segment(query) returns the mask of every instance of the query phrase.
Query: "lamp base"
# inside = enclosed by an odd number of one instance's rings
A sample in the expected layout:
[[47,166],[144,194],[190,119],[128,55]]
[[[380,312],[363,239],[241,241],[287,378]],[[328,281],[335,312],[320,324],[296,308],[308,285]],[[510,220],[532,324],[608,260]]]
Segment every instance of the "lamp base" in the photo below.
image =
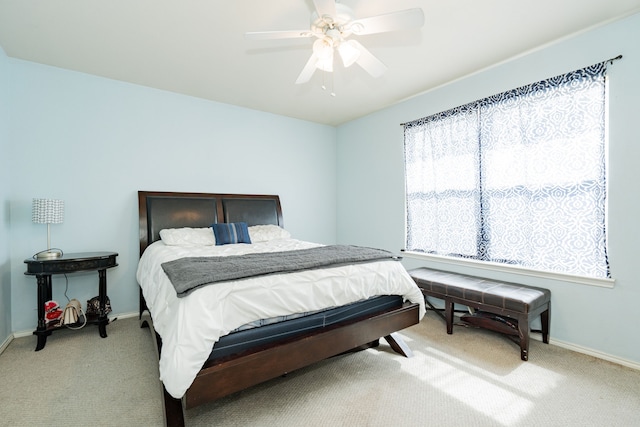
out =
[[53,259],[58,258],[62,256],[62,251],[57,249],[51,249],[49,250],[38,252],[35,256],[36,259]]

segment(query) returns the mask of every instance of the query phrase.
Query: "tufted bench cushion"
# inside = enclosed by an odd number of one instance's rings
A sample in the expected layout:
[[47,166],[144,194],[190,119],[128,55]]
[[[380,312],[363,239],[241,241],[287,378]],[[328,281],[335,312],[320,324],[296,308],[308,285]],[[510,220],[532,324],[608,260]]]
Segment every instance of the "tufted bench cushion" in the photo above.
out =
[[[522,360],[528,360],[529,337],[530,322],[539,315],[541,319],[543,342],[548,343],[550,304],[551,292],[547,289],[499,281],[455,273],[425,268],[418,268],[408,272],[421,290],[425,297],[433,297],[445,300],[445,318],[448,335],[453,333],[453,307],[455,303],[461,304],[477,310],[517,320],[517,329],[516,334],[519,339]],[[490,321],[484,320],[478,324],[504,333],[504,328],[497,325],[493,328]]]

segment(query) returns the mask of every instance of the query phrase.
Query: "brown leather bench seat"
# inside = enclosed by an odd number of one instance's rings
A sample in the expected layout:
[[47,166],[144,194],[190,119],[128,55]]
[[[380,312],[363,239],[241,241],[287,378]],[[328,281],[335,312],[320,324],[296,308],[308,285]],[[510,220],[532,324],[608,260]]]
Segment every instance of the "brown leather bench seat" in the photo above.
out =
[[[530,322],[540,315],[542,328],[541,332],[544,344],[549,342],[550,303],[551,292],[547,289],[534,287],[425,268],[417,268],[408,272],[421,290],[425,297],[432,297],[445,300],[445,321],[448,335],[453,333],[453,324],[454,304],[461,304],[476,310],[478,314],[491,313],[497,315],[492,319],[482,316],[473,317],[465,316],[470,323],[508,334],[509,328],[513,329],[513,335],[517,336],[521,351],[521,360],[528,361]],[[515,322],[508,321],[513,318]]]

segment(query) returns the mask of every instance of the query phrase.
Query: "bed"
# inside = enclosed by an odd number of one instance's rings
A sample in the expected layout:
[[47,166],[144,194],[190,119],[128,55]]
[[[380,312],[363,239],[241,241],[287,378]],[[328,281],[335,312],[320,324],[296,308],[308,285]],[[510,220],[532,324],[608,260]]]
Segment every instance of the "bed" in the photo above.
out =
[[[396,332],[418,323],[424,313],[424,302],[421,293],[400,262],[389,260],[372,261],[228,280],[193,288],[183,294],[171,284],[169,265],[187,260],[247,258],[255,253],[270,252],[272,256],[328,249],[324,246],[292,239],[284,227],[280,198],[274,195],[255,195],[138,191],[140,258],[137,275],[140,286],[140,317],[142,326],[150,326],[156,338],[167,425],[184,425],[184,411],[339,354],[378,345],[383,337],[393,350],[406,357],[411,357],[411,351]],[[215,234],[214,243],[184,244],[182,231],[209,230],[214,223],[217,231],[245,223],[254,241],[249,244],[217,245],[224,236]],[[178,242],[170,242],[178,234]]]

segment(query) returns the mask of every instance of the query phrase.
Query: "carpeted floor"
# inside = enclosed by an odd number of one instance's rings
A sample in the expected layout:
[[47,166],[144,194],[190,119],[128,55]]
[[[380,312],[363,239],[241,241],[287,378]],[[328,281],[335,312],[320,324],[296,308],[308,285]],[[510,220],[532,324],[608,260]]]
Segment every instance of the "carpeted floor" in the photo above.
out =
[[[460,426],[632,426],[640,424],[640,372],[535,340],[531,344],[529,362],[520,361],[518,347],[506,338],[488,331],[456,327],[452,336],[447,335],[443,321],[431,311],[420,324],[400,332],[415,354],[409,359],[396,355],[382,339],[380,348],[334,358],[212,403],[190,410],[187,414],[187,426],[406,426],[429,425]],[[101,339],[95,327],[54,333],[43,350],[35,353],[35,337],[16,338],[0,357],[0,426],[56,426],[79,425],[110,426],[162,426],[162,403],[153,343],[148,329],[139,329],[137,319],[120,319],[107,327],[109,338]]]
[[14,339],[0,357],[0,426],[152,426],[161,425],[163,420],[155,352],[149,329],[139,329],[137,319],[116,320],[107,327],[108,338],[101,339],[96,325],[89,325],[79,331],[61,330],[48,337],[45,349],[35,353],[36,336]]

